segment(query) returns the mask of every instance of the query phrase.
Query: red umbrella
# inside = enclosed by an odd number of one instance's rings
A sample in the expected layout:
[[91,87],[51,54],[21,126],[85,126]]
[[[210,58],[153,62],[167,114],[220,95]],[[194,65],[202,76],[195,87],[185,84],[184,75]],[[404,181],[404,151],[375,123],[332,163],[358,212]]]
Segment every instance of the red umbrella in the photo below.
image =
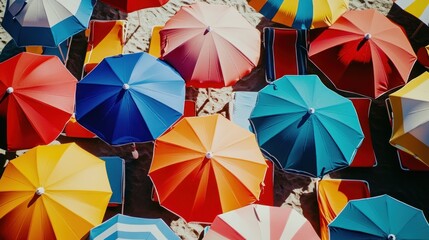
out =
[[121,10],[122,11],[128,13],[147,8],[158,7],[159,7],[167,3],[170,0],[103,0],[101,1]]
[[336,88],[344,91],[353,92],[365,96],[375,98],[392,89],[403,85],[407,82],[410,73],[413,66],[416,61],[416,56],[407,38],[402,29],[376,10],[372,9],[370,10],[361,10],[349,11],[345,13],[332,25],[318,36],[310,45],[309,57],[312,62],[332,81]]
[[160,32],[161,42],[161,58],[171,64],[181,75],[185,80],[188,86],[203,88],[207,87],[212,88],[219,88],[233,85],[240,79],[249,73],[258,63],[260,55],[260,49],[261,43],[260,36],[260,32],[254,27],[233,7],[222,5],[211,5],[204,3],[198,3],[187,6],[183,6],[173,17],[168,20],[163,28]]
[[0,66],[0,148],[11,150],[27,149],[40,145],[47,144],[55,140],[62,131],[66,123],[70,118],[74,110],[76,84],[77,80],[73,76],[65,67],[59,58],[55,56],[41,55],[24,52],[17,55],[1,63]]

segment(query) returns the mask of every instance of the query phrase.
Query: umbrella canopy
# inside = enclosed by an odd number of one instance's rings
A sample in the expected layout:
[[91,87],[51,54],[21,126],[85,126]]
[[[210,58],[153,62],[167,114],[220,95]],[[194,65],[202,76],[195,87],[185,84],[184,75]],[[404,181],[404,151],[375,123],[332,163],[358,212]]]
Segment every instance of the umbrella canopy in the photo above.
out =
[[87,28],[96,0],[54,1],[46,0],[38,1],[8,0],[6,6],[5,14],[2,23],[3,28],[7,31],[19,46],[37,45],[55,47],[68,38],[81,31]]
[[429,166],[429,98],[428,94],[429,84],[429,72],[425,72],[414,79],[399,90],[389,95],[393,113],[393,118],[392,135],[389,142],[394,146],[411,154],[424,163]]
[[1,63],[0,66],[0,148],[8,150],[16,150],[32,148],[38,145],[48,144],[57,138],[74,111],[75,95],[77,80],[65,67],[58,57],[54,56],[40,55],[23,52]]
[[177,72],[164,62],[146,53],[141,52],[104,58],[96,67],[77,84],[76,103],[76,118],[79,123],[108,143],[114,145],[136,142],[145,142],[154,140],[165,131],[183,115],[185,96],[185,82]]
[[259,145],[264,152],[271,159],[280,167],[287,171],[297,172],[315,177],[321,177],[327,173],[350,165],[364,137],[355,108],[350,100],[339,95],[326,87],[316,75],[286,75],[270,84],[259,91],[256,103],[249,119],[256,134]]
[[279,207],[268,206],[264,205],[252,204],[217,216],[204,238],[208,240],[229,239],[243,240],[260,239],[267,239],[278,240],[276,239],[290,240],[297,239],[316,240],[320,239],[316,232],[308,220],[298,212],[289,206]]
[[392,22],[386,17],[374,9],[362,10],[349,11],[345,13],[331,26],[320,34],[315,40],[310,43],[309,58],[332,82],[338,89],[359,94],[367,97],[376,98],[388,91],[394,88],[404,85],[407,81],[412,68],[417,59],[415,54],[405,34],[400,27]]
[[188,6],[184,6],[172,17],[168,20],[163,28],[160,32],[161,40],[161,58],[170,63],[181,75],[187,83],[187,86],[219,88],[233,85],[239,80],[250,72],[258,63],[260,55],[260,49],[261,43],[260,36],[260,32],[248,22],[235,8],[224,5],[213,5],[199,2]]
[[155,7],[159,7],[167,3],[170,0],[101,0],[101,1],[114,7],[119,9],[124,12],[129,13],[139,10],[149,8]]
[[104,222],[100,225],[90,230],[89,237],[90,240],[118,239],[146,239],[169,240],[178,240],[180,239],[169,227],[163,220],[159,218],[155,219],[134,217],[128,216],[121,214],[117,214],[108,220]]
[[393,2],[407,12],[420,19],[424,24],[429,25],[429,1],[425,0],[397,0]]
[[344,208],[334,220],[328,225],[329,229],[330,239],[334,240],[351,239],[386,239],[390,240],[409,239],[421,240],[428,239],[429,233],[429,226],[422,211],[404,203],[388,195],[383,195],[374,197],[355,200],[350,200]]
[[111,195],[111,191],[104,161],[101,160],[73,143],[56,145],[40,146],[31,149],[21,156],[11,161],[7,166],[0,181],[0,239],[81,239],[93,227],[101,223]]
[[238,126],[219,114],[209,116],[199,117],[186,117],[181,120],[168,132],[157,139],[155,145],[153,159],[149,171],[149,175],[155,187],[160,204],[164,207],[183,218],[186,222],[194,222],[211,223],[217,215],[249,204],[259,199],[261,187],[267,168],[265,160],[257,144],[254,134],[245,129]]
[[270,20],[296,29],[308,29],[328,27],[338,19],[338,17],[348,10],[349,0],[329,0],[325,1],[309,0],[250,0],[248,4],[265,17]]

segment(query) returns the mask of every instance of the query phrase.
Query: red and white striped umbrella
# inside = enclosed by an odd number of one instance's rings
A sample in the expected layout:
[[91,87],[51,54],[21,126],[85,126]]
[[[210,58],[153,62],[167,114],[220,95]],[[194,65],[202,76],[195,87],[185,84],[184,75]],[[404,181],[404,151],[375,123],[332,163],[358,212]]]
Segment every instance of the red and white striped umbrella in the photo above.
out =
[[241,208],[218,215],[211,226],[204,238],[205,240],[216,239],[216,240],[223,239],[281,239],[286,240],[291,239],[305,239],[307,240],[320,239],[316,232],[308,220],[298,212],[292,208],[287,206],[279,207],[268,206],[264,205],[253,204]]

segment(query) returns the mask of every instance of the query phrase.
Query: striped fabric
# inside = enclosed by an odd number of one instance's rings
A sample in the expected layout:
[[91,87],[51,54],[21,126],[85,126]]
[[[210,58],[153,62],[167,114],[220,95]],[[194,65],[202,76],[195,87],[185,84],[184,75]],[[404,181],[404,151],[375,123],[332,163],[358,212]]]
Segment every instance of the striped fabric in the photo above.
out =
[[313,240],[320,239],[310,223],[304,216],[292,208],[287,206],[281,207],[272,207],[264,205],[252,204],[217,216],[203,239],[208,240],[234,239],[238,240],[245,239],[279,239],[286,240],[293,239],[300,240],[298,239]]
[[55,1],[49,0],[27,1],[17,0],[8,0],[2,25],[4,29],[8,32],[19,46],[26,46],[37,45],[55,47],[73,35],[87,28],[96,0],[59,0]]
[[270,82],[285,75],[301,75],[306,73],[307,63],[307,51],[308,47],[307,38],[307,30],[299,30],[288,28],[279,28],[267,27],[263,29],[265,52],[266,66],[266,79]]
[[348,0],[328,0],[324,1],[306,0],[250,0],[249,5],[266,17],[268,19],[296,29],[305,29],[327,27],[331,25],[343,13],[348,10]]
[[89,240],[120,239],[146,239],[169,240],[178,240],[179,238],[169,227],[162,219],[153,219],[133,217],[120,214],[116,215],[95,228],[91,229],[89,236]]
[[413,15],[418,18],[424,23],[429,26],[429,1],[425,0],[396,0],[395,3],[396,4],[407,12]]

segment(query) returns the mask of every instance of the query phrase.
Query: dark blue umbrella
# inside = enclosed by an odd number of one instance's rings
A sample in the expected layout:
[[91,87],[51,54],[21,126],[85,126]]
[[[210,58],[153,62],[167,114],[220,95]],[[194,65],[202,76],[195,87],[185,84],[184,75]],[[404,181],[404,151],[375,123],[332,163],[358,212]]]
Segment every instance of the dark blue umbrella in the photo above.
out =
[[256,134],[259,145],[266,155],[285,170],[304,174],[319,178],[328,173],[350,165],[364,137],[355,108],[350,100],[327,88],[316,75],[288,75],[278,79],[258,92],[257,101],[249,119]]
[[166,63],[146,53],[139,53],[120,55],[106,58],[78,83],[76,97],[76,118],[79,123],[109,144],[116,145],[134,142],[145,142],[154,140],[165,131],[183,115],[185,95],[185,82],[177,72]]

